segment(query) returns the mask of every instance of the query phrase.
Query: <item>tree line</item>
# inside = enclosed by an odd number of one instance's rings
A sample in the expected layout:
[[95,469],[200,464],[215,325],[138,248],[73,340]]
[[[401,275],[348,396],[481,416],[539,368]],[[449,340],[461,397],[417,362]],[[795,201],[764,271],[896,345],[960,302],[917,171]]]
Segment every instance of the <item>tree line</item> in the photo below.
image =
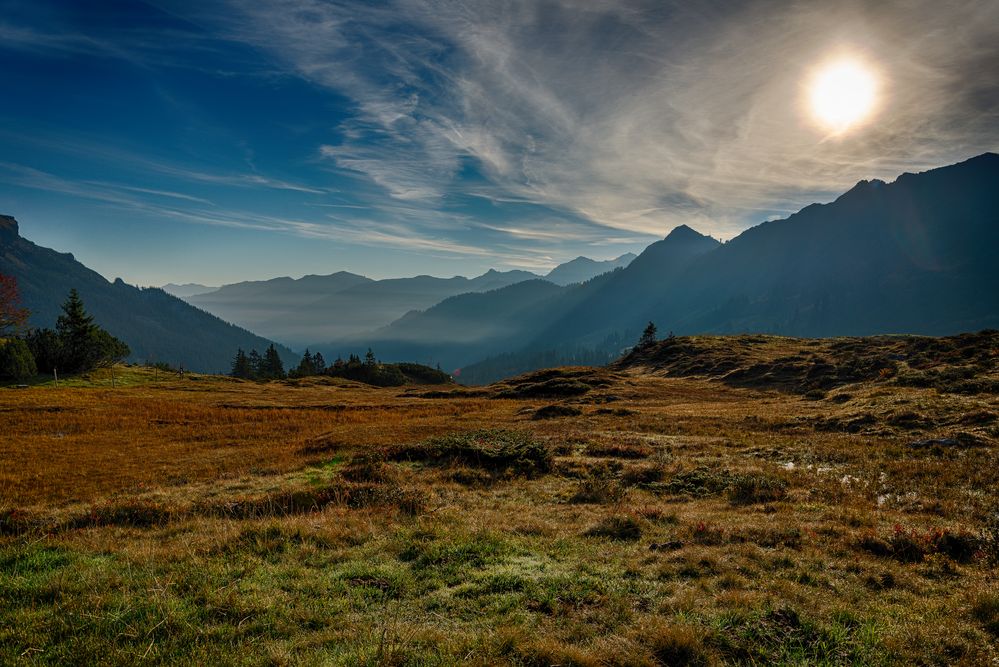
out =
[[440,384],[450,382],[451,377],[439,369],[435,369],[417,364],[405,363],[384,364],[377,359],[370,347],[363,358],[351,353],[345,361],[341,356],[328,365],[321,352],[312,353],[307,349],[296,367],[286,373],[278,353],[272,344],[262,356],[255,350],[246,351],[238,349],[233,359],[230,376],[250,380],[265,380],[319,376],[343,378],[377,386],[402,386],[410,379],[429,384]]
[[10,276],[0,275],[0,378],[11,380],[23,380],[41,373],[60,373],[70,375],[112,365],[127,357],[130,353],[129,347],[96,324],[93,317],[89,315],[76,289],[71,289],[61,308],[62,312],[57,319],[55,329],[43,328],[27,329],[30,312],[21,305],[16,279]]
[[339,357],[329,366],[320,352],[312,354],[307,348],[297,367],[286,373],[281,359],[274,345],[272,343],[261,356],[254,348],[247,354],[242,348],[238,349],[232,363],[230,375],[239,379],[261,380],[282,379],[288,377],[294,378],[323,375],[330,376],[343,376],[348,369],[355,371],[363,369],[373,370],[380,366],[370,347],[363,362],[357,355],[351,354],[346,362]]

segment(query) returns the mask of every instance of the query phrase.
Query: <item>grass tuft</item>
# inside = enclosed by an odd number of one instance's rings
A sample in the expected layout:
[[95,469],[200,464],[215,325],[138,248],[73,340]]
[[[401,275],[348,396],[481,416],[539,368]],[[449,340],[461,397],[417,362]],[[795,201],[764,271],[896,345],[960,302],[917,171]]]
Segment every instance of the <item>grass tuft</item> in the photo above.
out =
[[420,443],[389,448],[387,455],[390,459],[400,461],[420,461],[443,465],[461,465],[481,468],[492,471],[530,477],[551,471],[553,457],[549,447],[526,432],[503,429],[491,429],[474,431],[433,438]]
[[606,538],[614,540],[631,541],[638,541],[642,535],[641,524],[630,516],[611,516],[605,518],[585,531],[583,536]]

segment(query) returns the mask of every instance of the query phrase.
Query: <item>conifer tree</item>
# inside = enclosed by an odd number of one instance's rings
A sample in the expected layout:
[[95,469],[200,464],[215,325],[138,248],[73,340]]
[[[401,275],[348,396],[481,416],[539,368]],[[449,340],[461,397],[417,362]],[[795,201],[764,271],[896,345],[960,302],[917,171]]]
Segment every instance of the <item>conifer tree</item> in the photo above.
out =
[[656,343],[657,339],[657,328],[655,324],[650,321],[644,330],[638,344],[638,347],[643,348],[650,346]]
[[376,359],[374,354],[371,348],[369,347],[365,356],[365,366],[370,367],[374,367],[376,364]]
[[314,368],[315,374],[320,375],[324,375],[327,369],[325,361],[321,353],[317,351],[313,356],[312,360]]
[[109,366],[128,356],[130,351],[127,345],[95,324],[92,316],[88,314],[76,289],[71,289],[67,300],[62,306],[63,314],[57,318],[56,333],[59,339],[60,355],[59,364],[68,372],[75,372],[87,370],[100,366]]
[[58,317],[56,327],[60,339],[63,355],[62,363],[66,366],[67,371],[83,370],[88,364],[87,352],[91,338],[94,334],[96,327],[92,316],[87,313],[77,290],[73,287],[62,307],[63,314]]
[[233,361],[230,375],[235,378],[248,379],[252,378],[252,368],[249,359],[243,350],[239,348]]
[[294,373],[295,376],[302,377],[311,376],[316,374],[314,359],[309,350],[307,348],[297,368]]
[[261,377],[264,370],[263,365],[263,360],[260,354],[254,349],[251,350],[248,356],[248,364],[250,368],[250,379],[257,379]]
[[285,373],[282,360],[272,342],[265,352],[263,363],[264,372],[260,376],[270,379],[281,379],[285,377]]

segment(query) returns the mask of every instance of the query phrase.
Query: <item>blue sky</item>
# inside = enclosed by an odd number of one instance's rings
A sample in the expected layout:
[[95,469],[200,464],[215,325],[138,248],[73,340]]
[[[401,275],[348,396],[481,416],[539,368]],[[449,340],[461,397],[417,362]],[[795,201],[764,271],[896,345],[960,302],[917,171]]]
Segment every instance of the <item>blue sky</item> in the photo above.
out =
[[[194,281],[208,284],[346,270],[373,276],[477,274],[491,267],[542,271],[582,253],[599,259],[639,250],[681,222],[721,238],[841,192],[861,178],[887,178],[952,162],[998,147],[999,4],[992,2],[768,2],[634,2],[602,0],[329,2],[321,0],[66,2],[0,0],[0,211],[19,218],[23,234],[39,244],[70,252],[106,276],[144,285]],[[810,121],[801,101],[811,71],[840,53],[864,60],[879,77],[879,103],[869,123],[846,136],[830,137]]]

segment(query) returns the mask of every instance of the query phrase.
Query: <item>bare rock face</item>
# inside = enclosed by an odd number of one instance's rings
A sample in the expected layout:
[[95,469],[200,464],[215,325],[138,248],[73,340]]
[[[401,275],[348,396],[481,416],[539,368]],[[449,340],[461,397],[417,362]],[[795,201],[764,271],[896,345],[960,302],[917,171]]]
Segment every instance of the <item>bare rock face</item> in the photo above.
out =
[[14,217],[5,215],[0,215],[0,240],[11,240],[19,236],[19,230],[17,221]]

